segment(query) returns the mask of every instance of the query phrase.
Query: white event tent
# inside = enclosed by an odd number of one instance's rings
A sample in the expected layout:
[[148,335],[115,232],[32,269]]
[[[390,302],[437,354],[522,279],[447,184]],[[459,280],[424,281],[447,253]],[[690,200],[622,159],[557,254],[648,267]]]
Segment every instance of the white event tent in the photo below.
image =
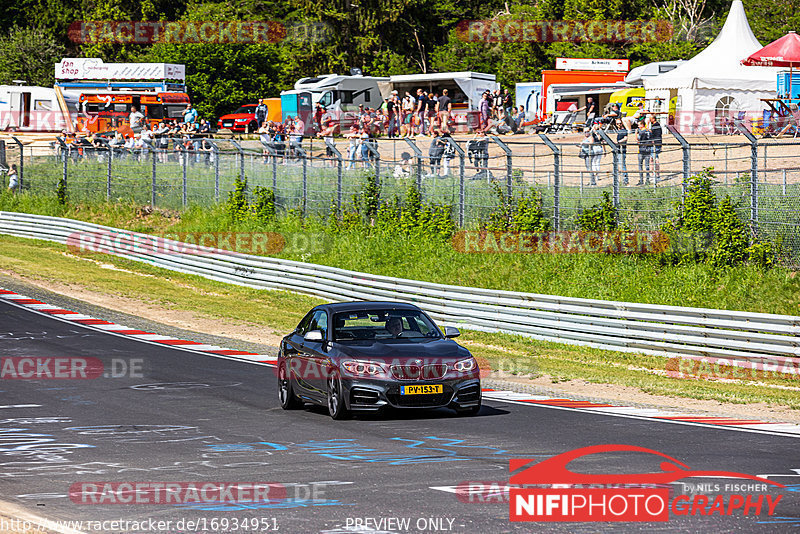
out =
[[777,90],[777,74],[780,68],[743,66],[740,62],[763,47],[751,31],[741,0],[733,0],[729,14],[717,38],[706,48],[698,54],[669,72],[644,80],[648,99],[659,99],[662,104],[660,111],[666,111],[666,104],[675,98],[675,123],[682,133],[712,133],[730,118],[736,118],[744,111],[744,117],[758,117],[766,107],[760,98],[774,98]]

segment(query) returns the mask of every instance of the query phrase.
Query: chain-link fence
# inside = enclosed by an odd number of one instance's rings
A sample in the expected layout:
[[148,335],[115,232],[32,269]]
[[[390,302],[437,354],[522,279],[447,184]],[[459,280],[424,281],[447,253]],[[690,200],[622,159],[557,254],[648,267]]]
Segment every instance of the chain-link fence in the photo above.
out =
[[747,130],[735,136],[685,139],[676,132],[666,133],[658,154],[613,130],[599,131],[600,141],[587,155],[581,135],[488,136],[367,140],[332,138],[280,143],[215,139],[160,139],[136,148],[120,148],[68,145],[57,141],[51,149],[34,150],[12,141],[5,147],[6,159],[0,165],[17,163],[23,189],[53,193],[63,178],[71,200],[123,200],[172,209],[223,202],[235,186],[235,179],[246,179],[250,189],[260,185],[274,189],[278,208],[325,217],[333,207],[341,208],[353,203],[353,197],[363,190],[368,177],[377,177],[382,200],[403,199],[410,186],[418,187],[425,201],[451,205],[454,219],[463,227],[474,227],[486,221],[499,204],[501,197],[538,192],[555,229],[573,229],[579,212],[602,201],[604,191],[609,193],[618,209],[620,222],[633,229],[655,229],[675,213],[675,204],[684,196],[687,178],[705,168],[713,167],[717,196],[729,196],[754,237],[769,239],[780,244],[790,264],[800,262],[800,231],[798,223],[800,189],[800,139],[755,139]]

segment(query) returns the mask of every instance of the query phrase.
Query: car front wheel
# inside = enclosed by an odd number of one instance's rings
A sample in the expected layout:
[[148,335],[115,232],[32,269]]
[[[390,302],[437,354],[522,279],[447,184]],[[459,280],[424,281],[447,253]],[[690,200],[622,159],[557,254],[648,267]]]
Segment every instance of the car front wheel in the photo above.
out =
[[286,368],[286,365],[282,363],[279,368],[278,373],[278,393],[281,406],[284,410],[288,410],[300,408],[303,404],[300,400],[294,393],[292,386],[291,381]]
[[327,396],[327,403],[330,416],[335,420],[339,420],[346,419],[349,415],[349,413],[345,406],[341,384],[341,381],[337,373],[333,372],[330,375],[328,379]]

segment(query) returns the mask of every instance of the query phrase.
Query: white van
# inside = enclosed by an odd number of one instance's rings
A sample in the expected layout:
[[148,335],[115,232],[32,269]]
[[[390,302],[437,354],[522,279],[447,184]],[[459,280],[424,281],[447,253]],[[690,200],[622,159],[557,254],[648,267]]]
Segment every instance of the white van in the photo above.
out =
[[[0,131],[41,132],[60,132],[67,128],[65,117],[58,100],[57,94],[54,88],[34,86],[8,85],[0,85]],[[64,99],[71,116],[77,113],[77,97],[64,93]]]

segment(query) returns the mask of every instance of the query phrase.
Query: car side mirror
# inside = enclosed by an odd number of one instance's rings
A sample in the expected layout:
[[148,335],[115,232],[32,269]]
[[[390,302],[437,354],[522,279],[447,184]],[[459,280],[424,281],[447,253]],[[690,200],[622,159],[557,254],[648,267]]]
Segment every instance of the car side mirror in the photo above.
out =
[[444,336],[447,338],[454,338],[460,336],[460,331],[455,327],[449,326],[445,326],[444,329]]
[[323,336],[321,330],[313,330],[308,332],[304,336],[304,340],[311,342],[323,342]]

